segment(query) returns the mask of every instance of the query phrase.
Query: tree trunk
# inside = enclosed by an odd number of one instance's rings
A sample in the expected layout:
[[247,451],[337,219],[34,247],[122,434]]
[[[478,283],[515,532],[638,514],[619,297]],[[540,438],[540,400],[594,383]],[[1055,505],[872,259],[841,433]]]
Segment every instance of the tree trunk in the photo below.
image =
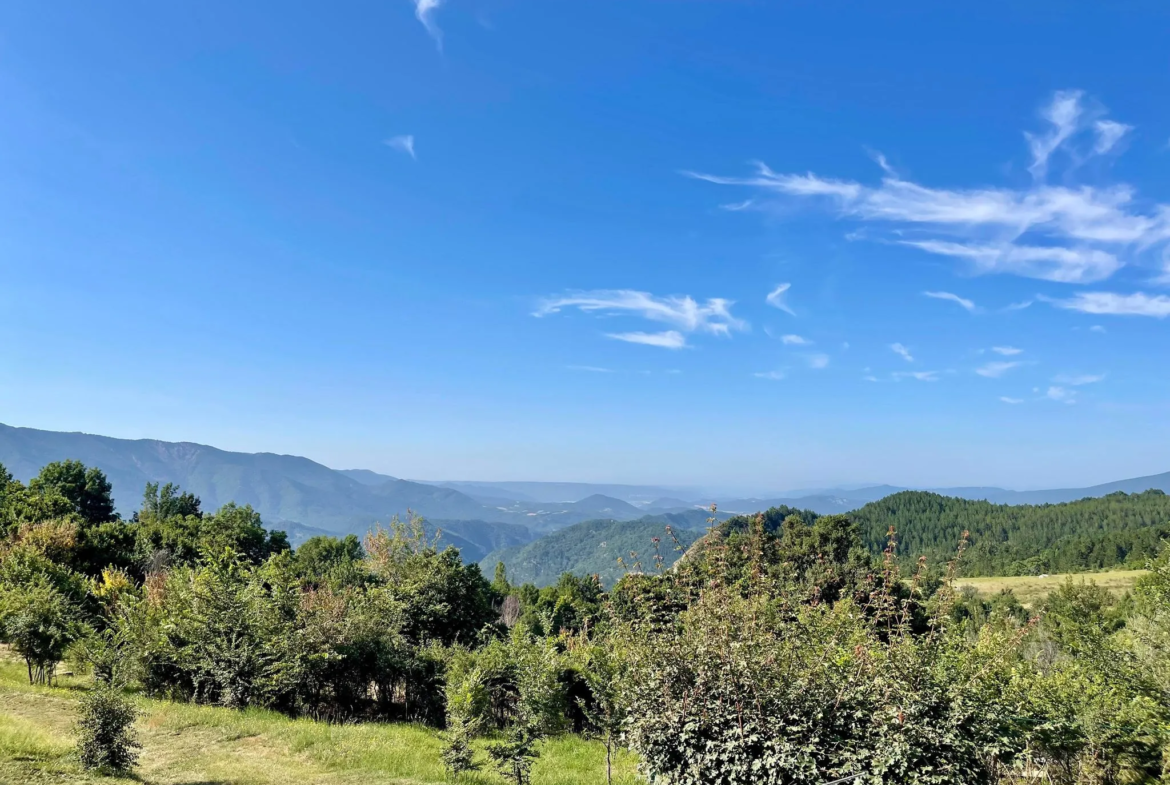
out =
[[612,733],[607,731],[606,740],[606,763],[607,785],[612,785]]

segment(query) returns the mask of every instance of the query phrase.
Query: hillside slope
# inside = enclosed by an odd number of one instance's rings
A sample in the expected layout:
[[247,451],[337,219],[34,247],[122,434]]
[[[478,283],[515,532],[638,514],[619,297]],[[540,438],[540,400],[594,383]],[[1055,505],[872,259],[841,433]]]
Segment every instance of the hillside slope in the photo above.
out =
[[[563,529],[523,546],[505,549],[488,554],[480,563],[481,569],[490,577],[498,562],[503,562],[513,583],[531,582],[541,587],[554,583],[563,572],[570,572],[577,575],[599,575],[603,585],[610,586],[638,561],[645,571],[653,569],[655,560],[654,538],[660,538],[659,549],[665,567],[674,563],[682,554],[706,529],[707,514],[701,511],[648,516],[630,521],[619,521],[608,519],[586,521]],[[667,525],[673,529],[674,540],[666,530]],[[624,569],[618,562],[619,556],[627,563]],[[676,550],[674,539],[678,540],[682,550]]]
[[858,524],[867,547],[876,554],[885,547],[887,530],[892,526],[897,533],[898,553],[905,558],[925,555],[932,564],[941,564],[952,558],[964,531],[969,531],[970,546],[961,561],[964,575],[1020,575],[1092,570],[1124,566],[1139,567],[1157,551],[1162,539],[1170,533],[1170,496],[1157,489],[1137,494],[1114,493],[1107,496],[1057,504],[1033,505],[1007,505],[949,497],[921,491],[906,491],[872,502],[848,515]]
[[333,532],[364,532],[369,525],[411,509],[429,518],[524,523],[520,516],[487,507],[456,490],[393,479],[371,486],[303,457],[262,453],[255,454],[232,452],[194,443],[174,443],[155,440],[129,440],[79,433],[63,433],[0,425],[0,460],[18,480],[28,481],[47,463],[72,458],[102,469],[111,480],[117,509],[125,516],[137,508],[146,482],[173,482],[201,497],[204,509],[213,510],[230,501],[253,506],[270,526],[289,521]]

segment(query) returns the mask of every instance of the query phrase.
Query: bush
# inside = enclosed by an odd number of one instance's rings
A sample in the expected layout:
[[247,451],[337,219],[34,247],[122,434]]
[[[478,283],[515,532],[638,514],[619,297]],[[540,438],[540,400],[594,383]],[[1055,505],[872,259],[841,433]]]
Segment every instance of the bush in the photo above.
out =
[[476,724],[464,717],[449,719],[447,729],[443,734],[444,745],[441,751],[441,758],[446,769],[453,778],[461,773],[478,768],[473,760],[473,752],[470,743],[475,734]]
[[530,780],[530,772],[534,761],[539,755],[536,746],[541,737],[539,729],[528,723],[520,723],[512,728],[504,741],[494,743],[488,746],[488,754],[504,777],[517,785],[526,785]]
[[80,700],[78,725],[78,753],[82,764],[85,768],[119,772],[128,771],[136,764],[138,756],[136,750],[141,746],[135,738],[132,726],[139,713],[129,699],[117,688],[105,683],[99,683]]
[[860,773],[865,783],[902,782],[961,785],[989,782],[1028,745],[1028,728],[1043,724],[1022,701],[1019,677],[1028,673],[1017,648],[1025,629],[984,627],[976,638],[938,627],[922,637],[909,632],[910,613],[890,624],[889,617],[844,599],[834,604],[790,604],[772,597],[745,597],[718,587],[708,590],[682,617],[682,630],[633,637],[629,737],[649,780],[677,785],[787,785],[822,782]]

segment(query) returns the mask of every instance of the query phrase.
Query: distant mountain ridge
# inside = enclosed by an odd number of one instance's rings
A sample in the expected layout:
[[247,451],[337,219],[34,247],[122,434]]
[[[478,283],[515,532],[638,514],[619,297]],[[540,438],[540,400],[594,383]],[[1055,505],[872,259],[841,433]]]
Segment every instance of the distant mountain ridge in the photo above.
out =
[[[715,497],[696,490],[644,485],[544,482],[410,481],[363,469],[335,470],[304,457],[266,453],[239,453],[195,443],[121,439],[81,433],[55,432],[0,424],[0,461],[20,480],[28,480],[49,462],[75,458],[103,470],[112,481],[117,508],[126,516],[137,508],[146,482],[173,482],[202,498],[205,509],[214,509],[229,501],[253,505],[268,525],[297,532],[363,533],[374,523],[411,510],[431,520],[448,522],[449,539],[458,537],[473,545],[475,553],[497,548],[503,525],[512,525],[507,538],[527,530],[530,539],[591,519],[633,520],[649,514],[704,512],[714,501],[721,515],[754,512],[776,506],[810,509],[821,514],[849,512],[908,488],[886,485],[820,490],[808,496]],[[940,495],[1012,505],[1060,503],[1117,492],[1138,493],[1151,489],[1170,492],[1170,472],[1080,488],[1022,491],[983,487],[937,488],[929,490]],[[463,525],[458,530],[450,522],[476,522],[480,535]]]
[[112,482],[116,507],[125,516],[137,508],[147,482],[173,482],[201,497],[205,509],[213,510],[230,501],[253,505],[270,527],[290,523],[333,533],[363,532],[376,521],[386,522],[394,514],[404,515],[409,508],[432,519],[527,524],[523,516],[490,508],[453,489],[390,478],[375,486],[302,457],[264,453],[236,453],[194,443],[175,443],[152,440],[127,440],[87,434],[54,432],[0,425],[0,461],[19,479],[28,481],[47,463],[71,458],[102,469]]
[[568,482],[508,481],[424,481],[433,484],[454,488],[470,495],[478,494],[541,503],[563,503],[576,502],[592,495],[603,495],[631,503],[648,503],[660,497],[696,494],[700,492],[692,489],[637,485]]

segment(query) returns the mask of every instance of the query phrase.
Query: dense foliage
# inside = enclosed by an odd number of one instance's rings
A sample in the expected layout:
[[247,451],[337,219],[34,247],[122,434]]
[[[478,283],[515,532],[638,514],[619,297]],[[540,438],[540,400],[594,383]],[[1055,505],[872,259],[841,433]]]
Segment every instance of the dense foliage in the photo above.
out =
[[1000,505],[913,491],[898,493],[868,504],[849,515],[860,528],[865,543],[874,553],[883,549],[887,530],[893,525],[898,533],[900,553],[914,557],[925,554],[932,563],[946,560],[964,531],[969,532],[971,546],[964,559],[964,573],[970,575],[1024,575],[1095,570],[1120,567],[1139,568],[1158,552],[1162,539],[1170,533],[1170,496],[1156,489],[1137,494],[1119,493],[1062,504],[1028,505]]
[[[443,727],[442,760],[453,777],[489,764],[506,780],[525,784],[545,738],[580,732],[636,751],[645,777],[660,785],[853,782],[947,785],[1036,782],[1094,785],[1170,781],[1170,550],[1150,540],[1151,569],[1132,596],[1117,598],[1088,582],[1068,581],[1037,608],[1024,608],[1009,591],[991,598],[952,588],[955,573],[1061,558],[1072,534],[1158,532],[1166,497],[1152,493],[1005,512],[997,506],[903,493],[854,517],[780,508],[715,524],[695,543],[658,520],[635,555],[606,553],[624,573],[607,592],[600,576],[564,574],[540,588],[499,562],[490,581],[415,517],[374,529],[364,538],[313,537],[294,551],[249,508],[229,504],[208,515],[197,497],[172,486],[147,485],[140,509],[126,521],[115,516],[103,474],[74,462],[51,465],[25,487],[0,470],[0,636],[27,663],[30,681],[50,682],[63,657],[95,676],[79,721],[79,750],[86,765],[116,769],[134,764],[133,709],[120,688],[130,684],[149,695],[235,708],[259,707],[332,721],[407,720]],[[907,520],[905,536],[888,523]]]

